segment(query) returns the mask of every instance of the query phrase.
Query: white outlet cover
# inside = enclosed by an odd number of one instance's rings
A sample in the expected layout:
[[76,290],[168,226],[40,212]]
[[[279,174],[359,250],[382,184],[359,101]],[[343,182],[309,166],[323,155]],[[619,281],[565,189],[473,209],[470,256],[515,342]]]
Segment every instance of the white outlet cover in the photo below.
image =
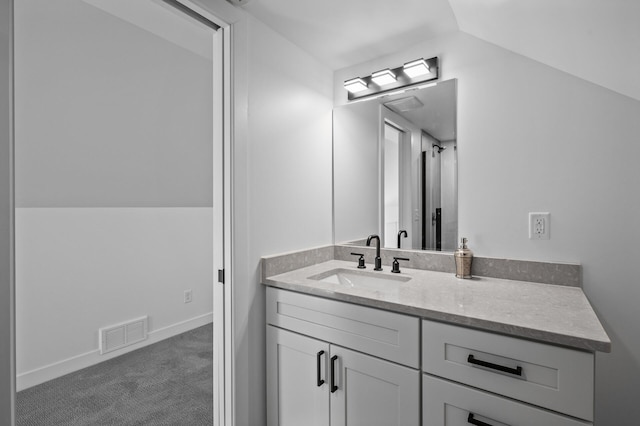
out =
[[546,240],[550,239],[550,213],[546,212],[529,212],[529,221],[528,225],[529,231],[529,239],[538,240]]

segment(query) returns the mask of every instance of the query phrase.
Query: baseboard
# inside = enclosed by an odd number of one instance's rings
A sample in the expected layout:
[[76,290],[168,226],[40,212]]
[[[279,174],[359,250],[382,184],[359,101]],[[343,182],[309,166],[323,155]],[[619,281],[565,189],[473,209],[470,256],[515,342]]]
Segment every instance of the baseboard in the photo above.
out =
[[213,321],[213,312],[196,317],[155,330],[149,332],[146,340],[106,354],[101,355],[99,349],[84,353],[49,365],[23,373],[17,375],[16,380],[16,390],[20,391],[82,369],[116,357],[132,351],[152,344],[210,323]]

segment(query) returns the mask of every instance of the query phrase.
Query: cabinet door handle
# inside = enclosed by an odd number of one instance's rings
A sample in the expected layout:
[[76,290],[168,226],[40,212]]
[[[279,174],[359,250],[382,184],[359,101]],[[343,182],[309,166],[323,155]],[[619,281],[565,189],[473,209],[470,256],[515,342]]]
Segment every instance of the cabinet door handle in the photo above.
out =
[[511,374],[519,376],[523,375],[522,374],[522,366],[517,366],[516,368],[512,368],[496,364],[481,360],[475,359],[474,355],[470,354],[469,353],[467,361],[472,364],[478,365],[492,369]]
[[478,426],[494,426],[488,423],[484,422],[483,422],[474,418],[474,414],[473,413],[469,413],[467,421],[468,421],[468,423]]
[[336,383],[335,378],[335,361],[339,358],[337,357],[339,356],[335,355],[331,358],[331,390],[330,388],[331,393],[337,392],[338,388],[338,386],[334,383]]
[[321,378],[321,359],[325,352],[326,351],[322,350],[317,353],[317,385],[318,387],[322,386],[325,382],[325,380]]

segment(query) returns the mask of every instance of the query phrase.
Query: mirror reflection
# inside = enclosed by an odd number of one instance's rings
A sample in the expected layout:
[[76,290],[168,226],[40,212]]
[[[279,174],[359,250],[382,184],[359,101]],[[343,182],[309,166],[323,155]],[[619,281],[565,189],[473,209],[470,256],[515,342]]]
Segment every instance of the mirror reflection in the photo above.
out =
[[333,114],[334,126],[334,208],[335,242],[339,244],[363,244],[369,234],[379,234],[384,248],[395,248],[452,251],[456,248],[458,223],[456,113],[456,83],[454,79],[402,92],[336,107]]

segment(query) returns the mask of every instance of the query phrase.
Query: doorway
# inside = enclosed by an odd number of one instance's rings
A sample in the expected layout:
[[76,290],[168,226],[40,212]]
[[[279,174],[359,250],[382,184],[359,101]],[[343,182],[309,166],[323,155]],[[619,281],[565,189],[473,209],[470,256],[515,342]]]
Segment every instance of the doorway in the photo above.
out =
[[[30,0],[15,4],[16,60],[16,290],[17,390],[109,358],[214,320],[214,396],[215,416],[224,416],[224,370],[224,287],[218,281],[218,270],[228,270],[229,258],[224,256],[229,216],[225,215],[224,164],[228,165],[228,135],[224,134],[223,70],[224,30],[217,31],[197,16],[212,19],[183,2],[76,0],[53,2]],[[99,329],[146,317],[146,339],[102,354]]]
[[381,120],[379,147],[380,191],[380,225],[383,247],[388,248],[402,248],[411,247],[419,235],[420,223],[416,219],[418,215],[418,192],[413,184],[417,170],[417,163],[413,160],[420,145],[415,141],[418,130],[412,123],[385,107],[380,106]]

